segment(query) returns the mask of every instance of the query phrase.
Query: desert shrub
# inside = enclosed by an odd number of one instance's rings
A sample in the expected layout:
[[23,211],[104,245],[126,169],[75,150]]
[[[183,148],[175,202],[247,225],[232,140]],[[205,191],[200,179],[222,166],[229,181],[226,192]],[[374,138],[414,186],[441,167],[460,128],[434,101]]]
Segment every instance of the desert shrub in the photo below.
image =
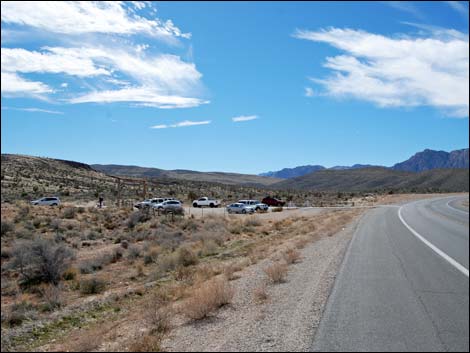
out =
[[10,258],[12,254],[11,253],[11,249],[10,249],[3,247],[1,249],[1,259],[8,259]]
[[62,227],[62,221],[59,219],[56,218],[52,220],[51,221],[49,224],[52,230],[57,231],[59,231]]
[[287,264],[283,263],[277,263],[279,262],[275,263],[274,263],[266,268],[264,270],[270,281],[275,284],[284,282],[287,275],[288,267],[287,269]]
[[133,342],[130,345],[128,350],[132,352],[157,352],[161,351],[161,342],[164,335],[161,334],[146,333],[139,337]]
[[267,285],[263,284],[259,286],[254,288],[253,292],[253,296],[256,302],[263,302],[267,300],[268,299],[268,295],[267,291],[266,286]]
[[138,223],[142,223],[150,220],[151,219],[150,215],[148,211],[139,211],[141,210],[133,212],[127,221],[127,225],[129,229],[133,229]]
[[283,257],[287,264],[292,264],[298,262],[300,258],[300,254],[297,250],[293,249],[288,249],[283,253]]
[[24,321],[28,319],[34,314],[35,308],[30,302],[24,300],[18,303],[14,303],[11,307],[10,310],[6,316],[6,323],[11,327],[21,325]]
[[36,229],[40,227],[41,225],[41,219],[37,218],[35,218],[32,222],[33,225]]
[[250,217],[246,219],[245,218],[244,225],[246,227],[256,227],[261,225],[261,221],[255,217]]
[[185,240],[184,235],[182,231],[174,231],[170,228],[164,225],[160,225],[155,231],[154,234],[157,244],[166,250],[173,251],[179,247],[181,243]]
[[108,252],[101,254],[97,256],[92,259],[82,261],[78,266],[80,273],[85,274],[89,274],[97,271],[103,269],[107,265],[111,263],[116,262],[122,255],[122,251],[121,253],[113,251],[115,252]]
[[171,309],[168,305],[168,299],[167,295],[160,290],[155,293],[146,301],[145,306],[144,318],[149,326],[152,333],[164,333],[169,331],[171,327],[170,324],[173,313]]
[[2,237],[13,230],[14,228],[13,224],[9,222],[1,220],[1,235]]
[[203,256],[209,256],[217,254],[218,252],[219,247],[214,240],[210,239],[202,242],[202,247],[200,251],[200,255]]
[[30,208],[29,205],[25,205],[27,206],[22,206],[20,207],[16,216],[14,219],[15,224],[16,223],[26,220],[30,212]]
[[123,240],[122,242],[121,240],[121,247],[125,249],[127,249],[129,245],[128,241],[127,240]]
[[152,247],[148,249],[144,256],[144,264],[148,265],[148,264],[156,262],[161,251],[159,247]]
[[51,285],[44,285],[40,290],[40,294],[45,302],[40,309],[43,311],[52,311],[59,308],[63,305],[61,294],[61,290],[59,286]]
[[80,280],[79,285],[80,293],[86,295],[93,294],[97,294],[102,292],[105,290],[106,284],[104,281],[96,277],[92,277],[92,278]]
[[159,257],[157,261],[157,266],[156,275],[157,277],[161,277],[163,275],[167,272],[173,270],[177,267],[178,262],[175,253],[170,253],[172,254],[166,254],[162,256]]
[[12,267],[18,270],[21,276],[21,284],[26,285],[43,282],[50,283],[57,285],[62,277],[63,274],[68,267],[70,262],[73,257],[73,253],[70,249],[63,245],[56,245],[53,241],[37,238],[31,241],[26,241],[18,242],[14,245]]
[[64,272],[62,278],[66,281],[74,280],[76,277],[77,273],[75,269],[73,268],[69,268]]
[[76,208],[74,207],[67,207],[65,208],[64,209],[62,215],[63,218],[70,219],[74,219],[76,214]]
[[139,246],[135,245],[131,245],[128,249],[127,259],[134,260],[140,257],[141,252],[141,248]]
[[77,209],[77,213],[82,214],[85,212],[85,208],[83,207],[78,207]]
[[204,318],[222,306],[231,303],[234,293],[233,289],[225,278],[215,278],[206,282],[200,287],[194,291],[193,296],[185,302],[182,308],[183,313],[192,320],[199,320]]
[[179,265],[186,266],[194,265],[198,263],[198,258],[194,251],[188,246],[182,246],[176,251],[177,262]]
[[283,207],[273,207],[272,210],[272,212],[281,212],[283,211]]

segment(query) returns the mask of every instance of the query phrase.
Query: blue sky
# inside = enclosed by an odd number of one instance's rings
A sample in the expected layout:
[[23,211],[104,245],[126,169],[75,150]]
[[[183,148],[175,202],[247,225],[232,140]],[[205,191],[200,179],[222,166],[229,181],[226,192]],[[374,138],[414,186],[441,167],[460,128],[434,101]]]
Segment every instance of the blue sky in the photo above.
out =
[[17,153],[67,159],[90,163],[139,165],[159,168],[256,173],[308,164],[334,165],[369,164],[392,165],[426,148],[448,151],[468,147],[468,85],[469,75],[468,36],[468,4],[464,2],[331,2],[189,2],[41,3],[2,2],[2,52],[1,153]]

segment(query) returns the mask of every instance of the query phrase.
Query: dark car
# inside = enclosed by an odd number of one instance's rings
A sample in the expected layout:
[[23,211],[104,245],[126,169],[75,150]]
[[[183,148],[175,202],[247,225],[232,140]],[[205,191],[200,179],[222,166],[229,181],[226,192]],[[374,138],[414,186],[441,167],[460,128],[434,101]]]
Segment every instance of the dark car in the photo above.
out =
[[269,197],[265,197],[262,201],[262,203],[269,205],[267,206],[272,206],[277,207],[281,206],[281,207],[285,205],[285,201],[284,201],[271,197],[267,196]]

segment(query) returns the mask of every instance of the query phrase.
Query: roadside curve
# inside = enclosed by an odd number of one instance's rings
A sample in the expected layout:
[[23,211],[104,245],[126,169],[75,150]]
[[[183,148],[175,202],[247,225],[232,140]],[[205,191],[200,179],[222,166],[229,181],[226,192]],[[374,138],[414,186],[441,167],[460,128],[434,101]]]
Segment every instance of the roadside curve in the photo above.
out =
[[[468,217],[446,206],[455,198],[436,198],[408,203],[398,208],[379,208],[370,210],[360,223],[340,269],[317,333],[311,345],[311,351],[469,351],[469,339]],[[441,255],[446,255],[460,265],[460,270]],[[436,248],[430,247],[423,239]],[[442,254],[436,253],[437,248]]]

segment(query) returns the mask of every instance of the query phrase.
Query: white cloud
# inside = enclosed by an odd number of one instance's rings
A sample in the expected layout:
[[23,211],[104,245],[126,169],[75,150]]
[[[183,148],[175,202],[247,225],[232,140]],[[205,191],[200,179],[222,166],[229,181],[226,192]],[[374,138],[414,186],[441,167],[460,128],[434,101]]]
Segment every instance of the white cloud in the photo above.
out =
[[309,31],[299,30],[294,33],[295,38],[327,43],[345,52],[345,54],[326,58],[325,67],[332,70],[331,75],[324,79],[312,78],[312,81],[321,84],[326,90],[327,94],[338,97],[351,97],[372,102],[382,107],[399,106],[431,106],[441,109],[447,114],[459,117],[468,116],[469,98],[469,47],[468,36],[456,31],[447,31],[445,36],[432,34],[426,38],[420,37],[415,38],[405,37],[394,38],[351,29],[330,28],[322,31]]
[[[156,37],[177,37],[190,38],[191,33],[184,33],[169,20],[163,21],[157,18],[149,19],[137,15],[132,12],[125,2],[112,1],[4,1],[1,4],[1,21],[5,23],[30,26],[54,33],[73,34],[93,33],[122,34],[128,35],[141,33]],[[143,6],[139,3],[134,3],[135,7],[139,8]]]
[[2,94],[8,97],[17,96],[30,96],[42,99],[44,99],[44,94],[48,93],[52,93],[55,91],[44,83],[37,81],[30,81],[23,78],[17,75],[16,73],[2,72],[1,75],[1,90]]
[[304,95],[307,97],[313,97],[314,95],[314,90],[310,87],[305,87],[305,91]]
[[206,125],[211,123],[211,121],[210,120],[202,121],[192,121],[186,120],[175,124],[169,125],[164,124],[152,126],[149,128],[156,129],[175,128],[193,126],[202,125]]
[[233,117],[232,120],[234,122],[238,122],[249,121],[253,120],[258,119],[258,116],[256,115],[249,115],[247,116],[243,116]]
[[69,87],[68,86],[68,83],[64,83],[66,82],[62,83],[61,83],[60,87],[65,88]]
[[89,57],[81,56],[77,53],[70,51],[59,53],[54,53],[52,48],[43,52],[31,51],[19,48],[2,48],[1,53],[1,68],[2,72],[43,73],[64,73],[69,75],[80,76],[110,75],[109,71],[103,68],[98,68]]
[[37,112],[41,113],[56,114],[60,114],[60,115],[64,114],[63,112],[59,111],[49,110],[38,108],[22,108],[6,107],[2,107],[2,110],[13,110],[29,112],[37,113]]
[[165,109],[178,108],[186,108],[195,107],[209,102],[201,99],[174,95],[165,95],[153,91],[153,88],[149,87],[139,87],[135,88],[126,88],[115,90],[98,91],[89,93],[82,96],[70,99],[69,102],[74,104],[81,103],[100,103],[127,102],[136,103],[142,106],[153,107]]
[[[132,55],[120,49],[84,47],[80,48],[44,47],[42,52],[19,49],[2,48],[2,73],[63,73],[83,77],[104,76],[103,81],[119,87],[121,89],[111,90],[94,91],[69,99],[73,103],[108,102],[132,102],[147,106],[162,108],[190,108],[209,102],[195,97],[200,91],[202,74],[197,70],[194,64],[182,61],[179,56],[164,54],[153,56]],[[117,79],[109,76],[117,71],[122,76],[127,76],[132,82]],[[30,90],[30,86],[22,85],[25,89]]]

